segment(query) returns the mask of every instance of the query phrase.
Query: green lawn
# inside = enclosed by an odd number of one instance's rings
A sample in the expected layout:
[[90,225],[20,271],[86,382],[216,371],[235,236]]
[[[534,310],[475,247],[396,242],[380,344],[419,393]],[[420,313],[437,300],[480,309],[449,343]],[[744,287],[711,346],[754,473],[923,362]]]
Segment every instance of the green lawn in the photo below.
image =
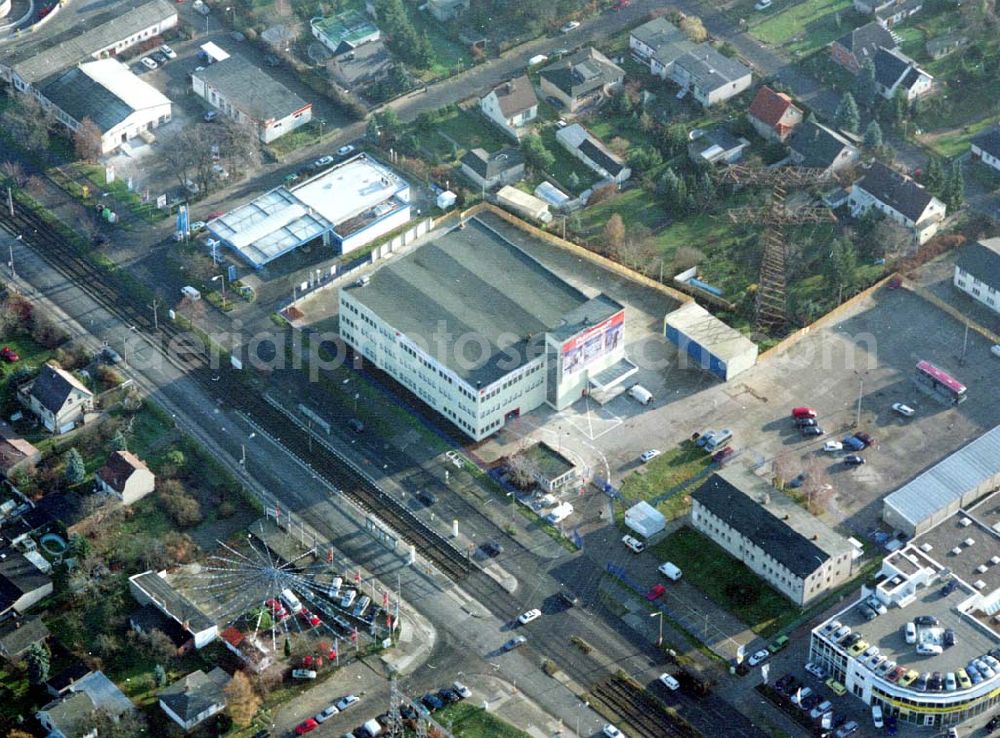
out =
[[764,19],[751,25],[750,33],[764,43],[776,46],[782,46],[794,53],[803,55],[822,47],[844,34],[853,27],[851,23],[855,20],[859,20],[851,9],[851,0],[806,0],[779,10],[773,6]]
[[463,45],[445,36],[445,27],[430,15],[429,11],[421,11],[417,9],[417,4],[406,3],[410,17],[416,30],[420,33],[426,32],[434,51],[435,61],[427,70],[413,70],[417,77],[427,80],[449,76],[472,65],[472,59],[468,49]]
[[500,149],[514,145],[513,139],[507,137],[476,110],[460,110],[434,123],[434,135],[424,137],[423,145],[429,145],[445,159],[451,159],[452,149],[450,138],[458,147],[456,159],[462,157],[466,151],[475,148],[482,148],[489,152],[494,152]]
[[[688,441],[666,452],[647,463],[625,478],[622,487],[622,492],[630,502],[641,500],[651,501],[670,491],[704,471],[711,463],[711,456]],[[686,493],[691,491],[686,487],[657,505],[658,509],[671,520],[682,515],[687,511]],[[696,486],[693,480],[689,487]]]
[[693,529],[684,526],[653,547],[657,560],[670,560],[683,570],[685,578],[713,601],[744,622],[761,637],[768,638],[800,614],[800,610],[715,543]]
[[435,721],[449,729],[456,738],[529,738],[529,734],[500,719],[482,708],[469,702],[460,702],[447,707],[435,714]]
[[[546,127],[541,134],[542,140],[546,147],[553,155],[555,160],[547,173],[560,184],[569,193],[575,196],[596,182],[598,178],[594,172],[568,152],[555,138],[556,127]],[[581,186],[574,191],[567,183],[572,173],[576,173]]]
[[[941,134],[930,133],[917,138],[939,155],[948,158],[954,157],[966,153],[969,149],[969,139],[987,128],[1000,121],[1000,113],[980,120],[960,128],[956,128]],[[964,105],[961,101],[955,105],[956,109],[971,107],[977,107],[982,104],[981,100],[969,100]],[[982,97],[978,95],[974,97]]]

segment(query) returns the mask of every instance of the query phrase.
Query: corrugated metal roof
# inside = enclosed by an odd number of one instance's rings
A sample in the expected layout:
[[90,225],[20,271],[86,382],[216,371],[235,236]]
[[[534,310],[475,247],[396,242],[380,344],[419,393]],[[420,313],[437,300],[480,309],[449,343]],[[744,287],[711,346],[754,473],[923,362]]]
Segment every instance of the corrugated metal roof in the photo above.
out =
[[1000,475],[1000,424],[927,470],[885,498],[884,506],[893,508],[904,518],[916,526],[990,478]]

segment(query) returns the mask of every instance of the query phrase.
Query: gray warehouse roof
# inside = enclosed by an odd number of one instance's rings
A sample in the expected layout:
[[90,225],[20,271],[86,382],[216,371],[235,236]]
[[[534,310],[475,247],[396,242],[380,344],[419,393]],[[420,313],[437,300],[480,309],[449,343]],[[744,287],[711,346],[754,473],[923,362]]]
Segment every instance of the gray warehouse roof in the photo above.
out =
[[726,362],[747,352],[757,353],[757,346],[738,331],[715,317],[692,300],[666,316],[664,325],[672,327],[692,341],[698,344],[721,360]]
[[123,121],[135,111],[108,89],[86,75],[77,67],[47,79],[38,84],[39,91],[49,100],[74,119],[80,122],[88,118],[95,123],[102,133],[107,132]]
[[[535,357],[543,348],[537,337],[560,326],[561,321],[578,307],[590,303],[586,295],[569,285],[476,219],[470,219],[464,228],[454,229],[374,272],[369,283],[344,288],[351,296],[468,382],[488,385]],[[436,340],[446,330],[447,340]],[[484,346],[488,357],[480,354]]]
[[264,121],[281,119],[307,106],[306,102],[288,88],[243,57],[232,55],[227,59],[210,65],[194,75],[216,90],[228,103],[256,121]]
[[893,509],[901,517],[916,527],[981,485],[997,484],[1000,480],[1000,424],[989,431],[931,467],[885,498],[884,507]]

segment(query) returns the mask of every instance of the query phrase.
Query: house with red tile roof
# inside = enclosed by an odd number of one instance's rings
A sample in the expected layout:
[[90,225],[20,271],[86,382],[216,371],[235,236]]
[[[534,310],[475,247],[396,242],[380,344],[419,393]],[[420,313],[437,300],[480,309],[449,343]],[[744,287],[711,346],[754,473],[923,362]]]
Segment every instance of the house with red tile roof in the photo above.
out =
[[767,140],[784,142],[794,129],[803,119],[803,111],[795,106],[790,96],[784,93],[778,92],[765,85],[760,88],[748,111],[748,119],[758,133]]

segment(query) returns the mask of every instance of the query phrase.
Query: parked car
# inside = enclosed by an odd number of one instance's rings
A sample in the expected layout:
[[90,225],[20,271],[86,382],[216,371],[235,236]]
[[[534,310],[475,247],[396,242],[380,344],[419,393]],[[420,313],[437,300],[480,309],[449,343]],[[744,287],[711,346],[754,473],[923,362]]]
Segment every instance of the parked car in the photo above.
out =
[[768,9],[772,4],[772,0],[758,0],[758,2],[754,5],[754,9],[758,11],[762,11]]
[[645,548],[645,544],[632,536],[626,535],[622,537],[622,541],[633,553],[640,554]]
[[504,550],[501,544],[491,541],[486,541],[479,547],[487,557],[494,558],[502,554]]
[[160,65],[164,65],[170,60],[167,56],[160,51],[159,50],[151,52],[150,57]]
[[798,690],[792,695],[791,700],[793,705],[800,706],[803,700],[809,697],[813,692],[811,687],[806,686],[799,690]]
[[453,704],[461,700],[461,696],[454,690],[446,687],[439,690],[437,694],[442,701],[447,704]]
[[956,635],[954,629],[949,628],[944,630],[942,638],[942,642],[943,646],[947,647],[951,647],[955,645],[956,639]]
[[313,165],[316,169],[324,168],[333,164],[335,160],[333,156],[326,155],[316,160]]
[[753,667],[767,660],[772,654],[766,649],[760,649],[752,654],[749,658],[747,662],[749,666]]
[[518,636],[511,639],[504,644],[502,648],[503,651],[510,651],[523,645],[528,641],[524,636]]
[[661,451],[657,449],[650,449],[643,452],[640,456],[640,462],[645,463],[660,455]]
[[818,665],[811,662],[809,662],[804,667],[806,671],[821,680],[826,677],[826,673],[824,669]]
[[794,422],[795,426],[800,428],[805,427],[811,427],[817,425],[817,419],[810,417],[803,417],[799,418],[795,418]]
[[611,724],[605,724],[602,730],[602,734],[607,738],[624,738],[624,734],[617,728]]
[[342,156],[346,156],[352,153],[355,149],[353,145],[344,145],[337,149],[337,155]]
[[141,58],[140,63],[146,68],[150,70],[155,70],[159,66],[155,60],[148,56]]
[[334,716],[340,712],[336,706],[330,705],[313,718],[319,723],[322,723]]
[[428,692],[421,698],[421,702],[432,712],[433,712],[444,707],[445,703],[435,694]]
[[207,111],[203,116],[203,120],[206,122],[211,122],[217,119],[219,114],[218,111]]
[[916,651],[918,655],[938,655],[942,653],[942,647],[933,643],[922,643],[917,646]]
[[793,690],[797,683],[793,674],[786,674],[778,679],[774,687],[780,692],[786,693]]
[[914,409],[902,403],[892,403],[892,410],[900,415],[907,417],[912,417],[915,413]]
[[853,436],[848,436],[842,439],[843,447],[852,451],[859,451],[864,449],[864,443],[860,440]]
[[576,21],[570,21],[562,26],[560,29],[560,33],[568,33],[574,30],[580,26],[580,23]]
[[839,452],[843,450],[843,444],[838,441],[827,441],[823,447],[823,451],[828,453]]
[[821,427],[817,426],[812,426],[810,427],[803,427],[799,429],[801,437],[814,437],[824,435],[824,431]]
[[872,595],[866,600],[866,604],[877,612],[879,615],[883,615],[887,613],[887,609],[885,606],[876,596]]
[[712,460],[716,463],[721,464],[734,454],[734,449],[730,446],[726,446],[721,450],[712,455]]
[[164,44],[159,47],[159,51],[164,54],[167,58],[172,60],[177,58],[177,55],[168,44]]
[[934,627],[939,626],[940,622],[937,617],[928,615],[922,615],[914,618],[914,623],[919,626]]
[[789,488],[796,489],[801,487],[808,478],[808,472],[802,472],[788,482],[787,485]]
[[463,699],[469,698],[472,694],[470,689],[461,682],[456,681],[452,685],[452,689]]
[[296,669],[292,671],[292,677],[298,679],[303,679],[312,680],[316,679],[317,674],[314,670],[304,669]]
[[863,448],[866,448],[874,443],[874,439],[871,435],[866,432],[861,431],[856,433],[852,436],[863,444]]
[[531,622],[541,616],[541,611],[538,609],[532,609],[521,614],[518,618],[518,622],[523,625]]
[[843,462],[846,466],[859,466],[865,464],[865,459],[858,455],[854,454],[850,454],[844,457]]
[[304,735],[316,729],[320,725],[314,718],[310,718],[297,725],[294,731],[296,735]]
[[16,362],[20,360],[19,354],[9,346],[4,346],[0,352],[0,356],[5,361],[10,363]]
[[335,706],[342,712],[360,701],[360,698],[352,694],[350,694],[345,696],[336,702]]
[[818,719],[832,709],[832,702],[829,700],[824,700],[811,709],[810,716],[813,720]]
[[997,357],[1000,357],[1000,344],[996,344],[992,346],[990,350],[993,355]]
[[904,625],[905,638],[906,644],[915,644],[917,640],[917,630],[914,622],[909,622]]
[[646,599],[650,601],[654,601],[660,597],[666,592],[666,588],[663,584],[657,583],[646,593]]
[[873,724],[876,729],[882,729],[884,726],[883,712],[881,706],[876,704],[871,707],[872,718]]
[[794,419],[805,418],[816,418],[819,414],[813,409],[806,406],[792,408],[791,415]]
[[850,720],[840,727],[836,732],[836,738],[846,738],[858,731],[859,727],[858,723],[854,720]]

